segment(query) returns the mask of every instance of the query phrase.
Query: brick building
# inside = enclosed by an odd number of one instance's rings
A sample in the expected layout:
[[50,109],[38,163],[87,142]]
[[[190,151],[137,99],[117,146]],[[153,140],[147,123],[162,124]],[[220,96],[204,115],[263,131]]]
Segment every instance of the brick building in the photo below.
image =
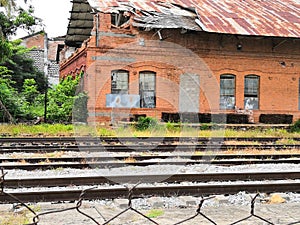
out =
[[293,0],[280,1],[250,0],[166,0],[162,1],[74,0],[65,43],[69,47],[64,50],[67,56],[60,66],[60,78],[70,74],[75,75],[83,72],[83,86],[89,96],[88,109],[90,122],[97,122],[124,119],[136,114],[143,114],[159,118],[180,113],[188,115],[197,115],[200,123],[205,116],[212,114],[250,115],[254,122],[264,122],[261,115],[275,114],[280,123],[286,114],[295,121],[300,118],[300,28],[299,1]]
[[[48,60],[49,64],[48,69],[48,81],[50,85],[53,85],[58,84],[59,80],[59,51],[64,47],[64,43],[65,37],[54,37],[56,38],[52,38],[48,39]],[[44,33],[45,32],[41,31],[21,38],[22,42],[22,45],[28,48],[32,48],[29,53],[30,57],[34,60],[34,65],[40,72],[44,72]]]

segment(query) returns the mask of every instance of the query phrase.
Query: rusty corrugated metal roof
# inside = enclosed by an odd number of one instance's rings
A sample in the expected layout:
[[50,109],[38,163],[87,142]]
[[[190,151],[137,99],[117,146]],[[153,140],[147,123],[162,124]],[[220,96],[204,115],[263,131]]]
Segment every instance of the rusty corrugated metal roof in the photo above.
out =
[[[168,15],[178,18],[184,18],[183,23],[176,23],[171,26],[187,28],[194,27],[195,31],[197,26],[202,30],[209,32],[248,35],[267,36],[290,37],[300,38],[300,0],[210,0],[159,0],[161,1],[149,0],[87,0],[93,9],[106,13],[111,13],[121,11],[141,11],[146,18],[148,12],[150,16],[164,18]],[[152,19],[152,24],[144,24],[145,27],[156,27]],[[139,26],[143,26],[143,23],[137,22],[133,25]],[[159,27],[163,26],[161,19]],[[192,21],[196,26],[190,26]],[[186,23],[187,17],[190,20]]]

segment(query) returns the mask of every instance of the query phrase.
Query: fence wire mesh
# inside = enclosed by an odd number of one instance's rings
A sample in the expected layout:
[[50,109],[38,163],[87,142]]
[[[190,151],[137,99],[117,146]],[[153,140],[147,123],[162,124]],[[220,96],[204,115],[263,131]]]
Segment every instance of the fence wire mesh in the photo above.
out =
[[[93,188],[86,189],[82,191],[77,201],[73,207],[65,208],[57,210],[51,210],[46,212],[38,213],[34,210],[28,205],[15,196],[5,191],[5,175],[8,173],[4,173],[3,169],[1,169],[0,184],[0,195],[4,195],[8,196],[16,202],[21,206],[25,207],[32,215],[32,222],[27,223],[23,225],[40,225],[40,218],[45,215],[62,213],[63,212],[75,210],[82,215],[87,218],[95,224],[100,225],[109,225],[113,221],[118,218],[130,211],[139,215],[152,224],[162,224],[157,221],[155,221],[145,214],[132,206],[132,201],[135,188],[139,185],[139,183],[132,187],[126,187],[128,190],[128,204],[126,208],[122,211],[118,213],[110,218],[105,218],[100,211],[96,209],[99,217],[100,215],[102,221],[101,222],[97,220],[95,215],[90,215],[82,211],[81,209],[85,195]],[[173,224],[172,225],[184,224],[189,221],[202,217],[206,220],[211,224],[218,225],[213,219],[203,213],[202,209],[204,202],[210,199],[214,198],[214,196],[205,198],[201,196],[200,202],[198,205],[194,214],[180,221]],[[274,224],[273,222],[256,214],[255,211],[255,207],[256,199],[261,195],[258,193],[252,198],[250,206],[250,211],[249,215],[244,218],[238,220],[229,224],[230,225],[238,224],[249,221],[251,218],[255,218],[257,221],[264,222],[261,224]],[[286,225],[300,224],[300,221],[290,223]],[[123,224],[128,224],[125,220]],[[75,220],[73,224],[77,224]],[[252,222],[246,224],[252,224],[253,220]]]

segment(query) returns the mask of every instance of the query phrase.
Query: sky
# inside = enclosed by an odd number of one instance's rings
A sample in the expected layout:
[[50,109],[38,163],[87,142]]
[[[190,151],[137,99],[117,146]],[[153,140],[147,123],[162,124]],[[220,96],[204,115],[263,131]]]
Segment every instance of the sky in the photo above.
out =
[[[45,30],[49,37],[56,37],[65,35],[67,32],[67,28],[70,16],[70,12],[72,8],[71,0],[27,0],[27,4],[31,4],[34,8],[34,15],[37,17],[42,19],[45,26]],[[19,6],[24,6],[24,0],[17,0]],[[28,35],[27,33],[23,32],[19,32],[18,36],[20,37]]]

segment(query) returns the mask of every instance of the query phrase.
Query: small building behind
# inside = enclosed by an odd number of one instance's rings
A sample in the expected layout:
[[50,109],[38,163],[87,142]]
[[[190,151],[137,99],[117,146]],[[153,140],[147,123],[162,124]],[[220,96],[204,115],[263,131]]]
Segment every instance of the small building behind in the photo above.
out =
[[[48,81],[49,85],[54,85],[59,83],[59,65],[60,57],[59,53],[62,48],[63,50],[65,38],[64,36],[60,37],[57,37],[48,39],[48,63],[49,61],[48,70]],[[34,65],[40,72],[44,72],[44,59],[45,43],[45,39],[44,41],[45,36],[43,31],[38,32],[21,38],[22,42],[21,44],[26,47],[31,49],[29,53],[30,57],[34,60]]]

